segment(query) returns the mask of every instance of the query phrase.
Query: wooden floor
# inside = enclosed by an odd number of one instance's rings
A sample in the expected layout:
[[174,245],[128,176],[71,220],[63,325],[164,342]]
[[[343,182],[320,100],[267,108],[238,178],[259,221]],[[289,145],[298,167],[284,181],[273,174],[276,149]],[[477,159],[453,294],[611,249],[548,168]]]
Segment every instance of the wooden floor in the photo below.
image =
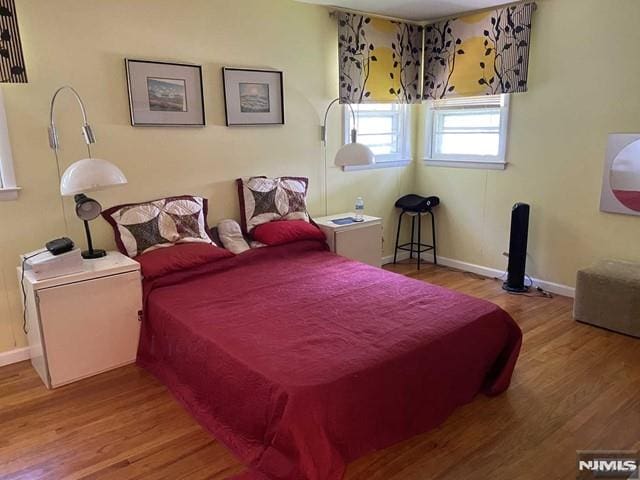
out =
[[[346,479],[414,480],[441,479],[575,479],[576,449],[640,449],[640,341],[574,322],[571,316],[571,299],[510,296],[501,291],[500,282],[429,265],[419,273],[410,265],[399,265],[390,269],[495,302],[510,312],[525,332],[523,349],[510,390],[495,399],[479,395],[474,402],[456,411],[440,428],[354,462],[348,469]],[[219,443],[201,429],[156,380],[136,366],[129,366],[48,392],[27,362],[0,368],[0,479],[206,479],[223,479],[243,471],[242,466]]]

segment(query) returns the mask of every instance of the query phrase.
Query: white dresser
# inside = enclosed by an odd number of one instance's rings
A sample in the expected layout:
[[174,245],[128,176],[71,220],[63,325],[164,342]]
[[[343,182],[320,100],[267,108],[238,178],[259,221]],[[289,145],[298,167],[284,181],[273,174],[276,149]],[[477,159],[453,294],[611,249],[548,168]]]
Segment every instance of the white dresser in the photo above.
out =
[[353,217],[354,213],[342,213],[313,219],[327,237],[327,242],[332,251],[342,256],[374,266],[380,267],[382,262],[382,218],[364,215],[364,221],[341,225],[334,223],[334,220]]
[[[25,272],[23,285],[26,293],[26,326],[32,364],[48,388],[55,388],[135,361],[139,336],[142,301],[140,267],[138,263],[117,252],[109,252],[105,258],[83,261],[83,272],[37,281],[29,271]],[[18,266],[18,281],[23,271]]]

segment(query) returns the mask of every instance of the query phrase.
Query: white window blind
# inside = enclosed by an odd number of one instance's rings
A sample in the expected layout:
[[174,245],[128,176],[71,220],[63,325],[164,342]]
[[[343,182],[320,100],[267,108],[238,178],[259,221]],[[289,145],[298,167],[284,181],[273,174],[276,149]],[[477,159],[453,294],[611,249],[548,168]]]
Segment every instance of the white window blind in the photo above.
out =
[[[409,114],[410,108],[405,105],[388,103],[390,104],[362,104],[352,105],[356,116],[357,140],[371,149],[376,157],[376,164],[395,163],[410,161]],[[344,106],[344,143],[350,142],[350,131],[354,126],[349,106]]]
[[504,168],[508,120],[508,107],[509,103],[507,95],[457,98],[433,101],[428,105],[426,132],[427,144],[427,162],[450,164],[454,166],[465,166],[470,163],[494,165]]

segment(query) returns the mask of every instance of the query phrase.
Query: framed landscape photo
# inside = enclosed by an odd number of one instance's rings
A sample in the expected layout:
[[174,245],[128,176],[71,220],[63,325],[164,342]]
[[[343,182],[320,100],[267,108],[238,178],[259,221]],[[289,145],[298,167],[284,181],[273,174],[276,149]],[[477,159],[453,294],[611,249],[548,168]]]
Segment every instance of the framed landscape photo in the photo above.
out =
[[226,125],[231,126],[281,125],[285,123],[284,116],[283,74],[281,71],[237,68],[223,67],[223,80],[225,99]]
[[197,127],[205,125],[202,73],[201,66],[197,65],[125,59],[131,119],[132,126],[193,126]]

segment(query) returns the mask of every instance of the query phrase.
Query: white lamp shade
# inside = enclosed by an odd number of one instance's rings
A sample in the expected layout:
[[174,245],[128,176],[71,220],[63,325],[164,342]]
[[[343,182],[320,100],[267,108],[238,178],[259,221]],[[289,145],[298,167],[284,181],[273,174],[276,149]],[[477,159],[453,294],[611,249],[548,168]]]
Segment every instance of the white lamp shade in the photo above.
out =
[[345,145],[340,148],[336,154],[335,161],[335,166],[350,166],[369,165],[375,163],[375,157],[372,151],[366,146],[362,144],[354,142]]
[[121,170],[113,164],[105,160],[93,158],[85,158],[74,163],[67,168],[62,176],[60,184],[61,196],[72,196],[76,194],[104,189],[110,187],[120,185],[127,184],[127,179]]

